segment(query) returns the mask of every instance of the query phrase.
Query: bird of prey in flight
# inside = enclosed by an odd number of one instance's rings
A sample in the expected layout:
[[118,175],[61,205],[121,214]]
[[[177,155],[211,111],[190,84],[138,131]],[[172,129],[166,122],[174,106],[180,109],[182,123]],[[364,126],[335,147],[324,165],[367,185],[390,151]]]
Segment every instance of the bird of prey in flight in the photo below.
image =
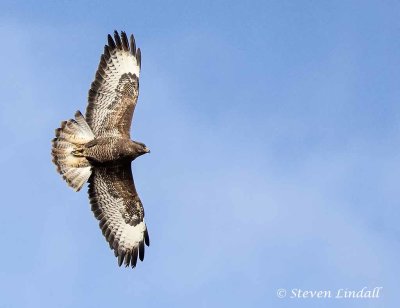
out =
[[99,222],[103,234],[118,260],[118,265],[136,267],[138,257],[143,262],[145,249],[145,244],[149,247],[149,237],[144,218],[144,208],[135,188],[131,167],[131,162],[138,157],[151,151],[143,143],[131,140],[130,131],[132,119],[139,93],[139,79],[141,67],[141,50],[137,48],[133,34],[128,38],[125,32],[119,33],[115,30],[114,37],[108,34],[108,43],[104,48],[96,74],[89,91],[85,118],[78,110],[75,115],[75,119],[61,122],[61,127],[55,130],[56,137],[52,140],[52,157],[58,171],[66,182],[76,191],[80,190],[85,183],[89,183],[88,191],[92,212]]

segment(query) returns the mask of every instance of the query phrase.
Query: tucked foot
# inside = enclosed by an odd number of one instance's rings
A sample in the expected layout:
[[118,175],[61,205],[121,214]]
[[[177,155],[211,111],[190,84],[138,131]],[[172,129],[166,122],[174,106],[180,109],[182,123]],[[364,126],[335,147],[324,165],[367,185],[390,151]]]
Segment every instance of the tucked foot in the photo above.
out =
[[77,149],[75,150],[74,150],[70,153],[77,157],[84,157],[83,149]]

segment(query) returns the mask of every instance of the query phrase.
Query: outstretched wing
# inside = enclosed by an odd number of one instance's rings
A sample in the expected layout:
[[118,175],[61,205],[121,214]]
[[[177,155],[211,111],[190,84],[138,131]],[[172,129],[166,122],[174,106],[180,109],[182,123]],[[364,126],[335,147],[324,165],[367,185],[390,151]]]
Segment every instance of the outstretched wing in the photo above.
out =
[[136,49],[135,41],[133,35],[130,36],[129,43],[125,32],[121,32],[121,37],[115,30],[114,35],[114,39],[108,34],[108,44],[104,48],[104,52],[101,57],[97,72],[94,80],[89,91],[88,105],[86,111],[86,119],[89,125],[97,137],[105,137],[110,136],[130,138],[130,130],[133,114],[137,101],[139,90],[139,79],[141,63],[141,55],[140,48]]
[[95,216],[100,222],[100,227],[105,237],[118,260],[119,267],[122,265],[135,267],[137,262],[137,256],[143,262],[145,249],[144,243],[149,247],[149,238],[146,225],[144,221],[144,210],[135,188],[131,170],[131,164],[130,163],[117,163],[107,166],[94,167],[92,175],[89,181],[89,197],[92,210]]

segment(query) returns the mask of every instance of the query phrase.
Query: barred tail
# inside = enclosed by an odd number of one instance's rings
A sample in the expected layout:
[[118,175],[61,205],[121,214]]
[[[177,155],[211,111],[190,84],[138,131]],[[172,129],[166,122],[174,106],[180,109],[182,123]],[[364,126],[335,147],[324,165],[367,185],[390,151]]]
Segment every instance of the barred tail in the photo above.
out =
[[91,166],[87,159],[83,156],[82,152],[85,144],[94,139],[95,137],[91,129],[80,111],[75,112],[75,119],[61,122],[61,128],[55,129],[56,138],[53,139],[52,144],[52,151],[53,161],[57,167],[57,171],[61,174],[71,188],[72,187],[75,191],[79,191],[89,178],[91,174]]

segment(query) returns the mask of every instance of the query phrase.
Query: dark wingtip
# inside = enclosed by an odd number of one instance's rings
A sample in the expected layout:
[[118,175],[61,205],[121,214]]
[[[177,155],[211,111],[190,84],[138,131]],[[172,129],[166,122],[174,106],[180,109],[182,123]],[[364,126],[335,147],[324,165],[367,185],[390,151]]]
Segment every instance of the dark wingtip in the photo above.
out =
[[131,34],[130,37],[130,48],[131,54],[135,56],[136,54],[136,45],[135,40],[133,34]]
[[[110,54],[110,47],[107,45],[104,46],[104,50],[103,54],[105,58],[105,60],[108,60],[109,59],[111,55]],[[99,67],[101,67],[100,64]]]
[[122,44],[121,39],[118,32],[115,29],[114,33],[114,37],[115,43],[117,47],[117,48],[121,50],[122,48]]
[[74,116],[75,116],[75,118],[79,117],[83,117],[82,113],[78,110],[77,110]]
[[124,260],[125,255],[125,251],[119,251],[118,254],[118,265],[121,266]]
[[141,52],[140,48],[137,48],[136,54],[136,58],[139,68],[141,68]]
[[149,236],[147,228],[146,228],[144,232],[144,240],[146,245],[149,246],[150,246],[150,243]]
[[115,43],[111,35],[109,33],[108,35],[108,45],[111,49],[115,49],[116,47]]
[[122,45],[124,51],[128,51],[130,50],[129,45],[128,39],[126,33],[123,31],[121,31],[121,35]]
[[134,247],[132,251],[131,262],[131,266],[132,268],[136,267],[138,255],[138,248],[136,247]]
[[141,241],[139,244],[139,258],[142,262],[144,259],[145,250],[144,241]]
[[131,253],[128,251],[126,254],[125,258],[125,262],[124,263],[125,267],[128,267],[130,265]]

